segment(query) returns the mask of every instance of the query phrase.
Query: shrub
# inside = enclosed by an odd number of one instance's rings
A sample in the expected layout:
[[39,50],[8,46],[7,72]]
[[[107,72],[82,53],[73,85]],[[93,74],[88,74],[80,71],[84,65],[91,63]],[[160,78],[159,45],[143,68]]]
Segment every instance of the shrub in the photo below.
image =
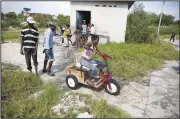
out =
[[154,30],[150,27],[151,23],[151,20],[149,18],[149,14],[143,10],[144,6],[141,4],[135,4],[133,11],[133,12],[128,15],[127,22],[127,27],[125,39],[126,42],[144,43],[152,43],[152,41],[156,39],[157,36]]

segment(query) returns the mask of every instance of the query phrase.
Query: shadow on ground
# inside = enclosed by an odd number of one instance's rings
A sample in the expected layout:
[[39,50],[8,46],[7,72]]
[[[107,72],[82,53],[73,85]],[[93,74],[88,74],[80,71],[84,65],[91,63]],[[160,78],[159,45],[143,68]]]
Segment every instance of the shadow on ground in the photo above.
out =
[[[57,74],[65,70],[65,68],[71,63],[67,61],[68,62],[58,63],[52,66],[52,71],[56,74]],[[42,70],[43,69],[39,70],[39,75],[43,75]],[[48,65],[47,64],[47,66],[48,66]]]
[[178,73],[179,73],[180,67],[180,66],[172,66],[172,70],[173,69]]

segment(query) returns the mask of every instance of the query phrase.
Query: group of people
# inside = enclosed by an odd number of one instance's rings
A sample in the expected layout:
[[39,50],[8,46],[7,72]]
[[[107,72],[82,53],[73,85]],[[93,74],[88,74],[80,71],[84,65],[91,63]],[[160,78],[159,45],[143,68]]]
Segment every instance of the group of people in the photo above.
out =
[[[34,19],[32,17],[28,17],[27,20],[28,25],[23,28],[21,32],[21,36],[22,38],[21,43],[20,52],[23,56],[25,53],[25,58],[27,66],[27,69],[31,72],[32,72],[31,61],[31,56],[32,58],[34,63],[35,69],[36,74],[38,75],[38,67],[37,54],[38,46],[39,34],[38,29],[33,25],[36,23]],[[53,44],[53,38],[56,28],[56,26],[52,24],[48,24],[47,27],[46,31],[44,32],[43,47],[44,48],[43,53],[45,53],[44,65],[43,68],[42,72],[44,73],[47,72],[47,74],[51,76],[55,76],[53,72],[52,73],[51,69],[54,59]],[[47,68],[46,68],[48,61],[49,59],[49,64]]]
[[88,25],[87,27],[86,20],[83,20],[83,23],[81,27],[82,31],[83,36],[84,35],[89,34],[87,35],[92,34],[90,35],[95,34],[95,30],[96,32],[94,25],[95,24],[88,24]]
[[[89,24],[87,25],[85,20],[84,19],[82,25],[78,26],[77,27],[74,33],[72,34],[75,35],[75,42],[73,43],[74,47],[76,44],[76,47],[79,47],[80,45],[80,41],[83,42],[83,45],[85,41],[85,44],[88,39],[88,35],[89,36],[95,35],[95,30],[96,32],[94,25],[95,24]],[[85,40],[83,38],[87,39],[84,41],[81,40]]]
[[[36,74],[38,75],[38,65],[37,56],[38,46],[39,34],[38,29],[33,25],[36,23],[34,19],[32,17],[28,17],[27,20],[28,25],[23,28],[21,32],[21,36],[22,38],[21,42],[20,53],[23,55],[25,55],[26,65],[27,63],[27,69],[32,73],[31,58],[32,57],[34,63],[35,69]],[[54,59],[53,45],[54,45],[53,41],[53,37],[56,30],[56,26],[52,24],[49,24],[48,23],[47,28],[44,33],[43,46],[44,49],[43,52],[45,54],[43,70],[42,71],[43,73],[47,73],[50,76],[55,76],[51,69],[52,65],[53,65]],[[97,35],[93,35],[91,39],[92,41],[85,44],[84,49],[84,54],[80,62],[81,62],[81,64],[91,69],[92,70],[91,75],[94,79],[95,78],[97,74],[96,70],[92,67],[92,63],[101,63],[97,60],[91,60],[93,53],[97,47],[97,46],[99,42],[99,38]],[[66,25],[65,32],[64,30],[63,36],[66,37],[71,37],[68,35],[71,35],[71,30],[69,25]],[[47,66],[49,60],[49,64],[47,68]],[[93,48],[90,47],[93,46]],[[91,29],[93,26],[92,24],[92,26]],[[83,29],[82,32],[83,34]],[[83,28],[83,25],[82,26]]]

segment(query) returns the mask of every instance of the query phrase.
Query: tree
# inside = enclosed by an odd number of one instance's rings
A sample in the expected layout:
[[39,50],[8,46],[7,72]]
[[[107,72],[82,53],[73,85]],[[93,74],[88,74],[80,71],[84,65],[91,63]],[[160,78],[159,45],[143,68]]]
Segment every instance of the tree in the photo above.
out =
[[153,20],[149,19],[149,17],[148,13],[144,11],[144,7],[143,4],[135,4],[132,12],[128,15],[127,22],[126,36],[125,38],[126,42],[132,42],[141,43],[145,43],[152,42],[152,39],[153,41],[155,34],[154,36],[153,30],[151,27],[150,29],[151,23]]
[[61,26],[61,25],[70,24],[70,17],[69,16],[65,16],[62,14],[60,14],[57,16],[58,22],[57,24]]
[[5,16],[6,19],[16,19],[17,17],[16,13],[14,12],[8,12],[10,13],[6,13]]
[[180,25],[180,20],[177,20],[175,21],[174,22],[175,25]]
[[8,12],[10,13],[6,13],[4,16],[4,20],[7,22],[8,26],[17,27],[21,26],[20,25],[20,23],[17,19],[17,16],[15,12]]
[[1,20],[4,20],[4,13],[1,13]]
[[158,24],[158,19],[159,19],[157,14],[153,13],[148,13],[148,15],[150,22],[152,26],[157,26]]
[[26,18],[22,13],[19,13],[17,16],[18,20],[21,22],[25,21],[25,17]]
[[53,20],[52,15],[49,14],[45,16],[47,17],[45,18],[46,22],[52,21]]
[[[173,24],[174,19],[176,18],[173,16],[172,15],[162,14],[162,20],[161,23],[162,25],[170,25],[170,24]],[[158,18],[160,18],[160,15],[158,15]],[[159,19],[158,20],[159,20]]]
[[38,13],[36,14],[35,14],[34,18],[38,25],[38,27],[45,27],[46,25],[45,19],[43,14]]

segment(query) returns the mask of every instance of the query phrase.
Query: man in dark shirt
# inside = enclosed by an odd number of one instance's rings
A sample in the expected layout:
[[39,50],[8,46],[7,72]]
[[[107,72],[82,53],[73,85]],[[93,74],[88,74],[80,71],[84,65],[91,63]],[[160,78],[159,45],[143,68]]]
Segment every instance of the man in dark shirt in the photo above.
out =
[[172,34],[170,40],[170,42],[173,38],[173,43],[175,38],[175,33],[173,29]]
[[[34,19],[32,17],[28,17],[27,20],[28,25],[22,29],[21,34],[22,39],[21,44],[20,52],[22,55],[25,54],[25,58],[27,66],[27,69],[31,72],[32,72],[31,61],[31,56],[32,58],[34,63],[35,69],[36,74],[38,75],[38,67],[37,56],[38,42],[39,36],[38,29],[34,27],[34,23],[35,23]],[[24,49],[24,53],[23,51]]]

